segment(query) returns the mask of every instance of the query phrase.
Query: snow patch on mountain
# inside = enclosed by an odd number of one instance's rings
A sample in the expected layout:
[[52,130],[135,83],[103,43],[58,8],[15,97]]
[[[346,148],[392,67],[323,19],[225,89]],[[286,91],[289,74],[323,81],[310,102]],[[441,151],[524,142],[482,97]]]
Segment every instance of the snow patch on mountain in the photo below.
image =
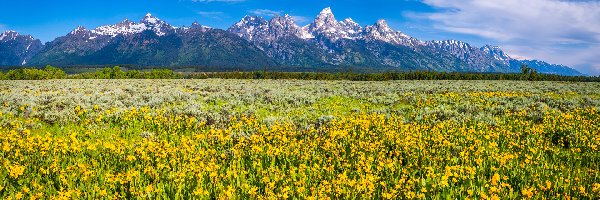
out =
[[[363,32],[362,27],[357,23],[352,20],[354,19],[348,18],[344,20],[339,22],[343,30],[342,31],[346,33],[345,38],[348,39],[352,39],[354,38]],[[354,37],[349,37],[352,36]]]
[[[457,40],[431,41],[423,42],[400,31],[393,30],[385,20],[378,20],[375,24],[363,27],[350,18],[338,22],[330,7],[322,10],[311,23],[301,28],[290,15],[277,15],[267,20],[260,17],[246,16],[227,30],[251,43],[270,58],[292,66],[348,66],[391,67],[395,69],[401,67],[423,68],[428,70],[494,72],[507,72],[522,64],[536,66],[541,72],[564,73],[569,68],[558,65],[552,65],[543,62],[522,60],[510,56],[499,47],[487,45],[478,48]],[[50,43],[59,44],[57,53],[82,54],[99,50],[114,42],[130,42],[145,45],[149,42],[161,41],[161,38],[136,37],[139,33],[150,31],[159,36],[171,35],[177,37],[192,38],[212,28],[194,22],[190,27],[175,27],[148,13],[137,23],[126,19],[118,24],[101,26],[91,30],[79,26],[65,36]],[[10,53],[16,54],[18,59],[9,60],[12,65],[40,62],[32,58],[36,52],[42,51],[43,44],[29,35],[19,36],[15,31],[8,31],[0,34],[0,45],[8,44],[12,49]],[[226,33],[224,37],[231,37],[239,41],[241,39]],[[129,36],[121,40],[111,39],[118,36]],[[223,34],[218,31],[214,34]]]
[[417,39],[403,33],[399,31],[395,31],[389,26],[385,20],[382,19],[377,21],[374,25],[365,27],[364,34],[363,38],[369,40],[369,39],[374,40],[378,40],[397,45],[414,46],[424,45],[425,43]]
[[227,30],[249,41],[254,41],[255,37],[259,31],[266,31],[268,28],[269,24],[266,20],[261,17],[255,16],[246,16]]
[[15,31],[6,31],[0,34],[0,45],[8,48],[0,48],[5,51],[0,52],[0,54],[6,54],[14,56],[15,60],[0,60],[0,65],[24,65],[37,53],[44,47],[40,40],[35,39],[30,35],[21,35]]
[[341,39],[357,39],[362,31],[362,27],[358,23],[354,22],[351,18],[346,19],[342,21],[337,21],[330,7],[327,7],[320,12],[312,23],[307,25],[303,29],[304,31],[316,37],[325,38],[334,41]]
[[152,15],[151,13],[147,13],[143,19],[142,18],[142,23],[147,22],[145,23],[156,24],[160,22],[160,20],[159,19],[153,16]]
[[133,22],[127,19],[125,19],[125,20],[117,24],[113,25],[107,25],[98,27],[90,32],[97,35],[99,35],[115,37],[119,35],[126,35],[140,33],[148,29],[144,23],[140,23],[140,24]]
[[380,20],[372,26],[362,27],[351,18],[347,18],[341,21],[337,21],[330,7],[324,9],[318,14],[313,22],[303,27],[299,27],[290,15],[276,16],[268,21],[261,17],[247,16],[229,28],[229,31],[249,41],[262,40],[273,40],[282,37],[292,35],[302,39],[309,40],[315,39],[320,40],[326,39],[334,42],[342,39],[355,40],[377,40],[398,45],[414,46],[425,45],[425,43],[403,33],[392,29],[388,25],[385,20]]
[[174,27],[161,20],[160,19],[153,16],[149,13],[141,20],[141,24],[144,24],[149,29],[154,31],[158,36],[162,36],[175,29],[177,27]]
[[514,58],[512,58],[497,46],[486,45],[480,48],[480,49],[491,56],[496,60],[503,61],[508,61]]
[[85,27],[81,26],[78,26],[78,27],[74,29],[74,30],[69,33],[71,35],[75,35],[87,32],[88,31]]
[[259,40],[262,42],[270,42],[287,37],[296,37],[306,39],[315,37],[308,33],[295,23],[293,17],[287,14],[282,16],[277,15],[268,21],[261,17],[253,16],[246,16],[241,20],[228,29],[228,31],[237,35],[249,41],[255,41]]
[[107,25],[101,26],[89,31],[82,27],[77,28],[71,32],[71,35],[80,35],[88,31],[88,39],[93,40],[101,36],[106,36],[115,37],[119,35],[126,35],[137,34],[147,30],[151,30],[152,31],[159,36],[163,36],[176,29],[177,27],[172,26],[149,13],[144,16],[144,18],[138,23],[134,22],[127,19],[117,24],[111,25]]
[[13,40],[15,40],[19,35],[20,34],[15,31],[10,30],[8,31],[3,32],[5,33],[0,34],[0,41]]

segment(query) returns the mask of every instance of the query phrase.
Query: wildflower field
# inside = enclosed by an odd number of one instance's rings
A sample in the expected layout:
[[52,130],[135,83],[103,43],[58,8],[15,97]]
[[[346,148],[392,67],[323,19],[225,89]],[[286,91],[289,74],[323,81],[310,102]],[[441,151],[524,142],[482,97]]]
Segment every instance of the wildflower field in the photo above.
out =
[[497,81],[396,81],[374,82],[275,80],[78,80],[0,81],[0,197],[10,199],[323,199],[597,199],[600,195],[600,83]]

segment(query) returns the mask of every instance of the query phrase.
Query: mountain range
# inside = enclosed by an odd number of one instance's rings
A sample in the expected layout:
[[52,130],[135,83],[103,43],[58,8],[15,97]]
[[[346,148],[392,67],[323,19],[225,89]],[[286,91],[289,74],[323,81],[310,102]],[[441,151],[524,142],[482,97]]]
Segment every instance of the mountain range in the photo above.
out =
[[21,35],[13,31],[8,31],[0,34],[0,66],[42,66],[47,64],[61,66],[110,65],[126,65],[168,67],[175,69],[192,67],[199,71],[208,70],[257,70],[298,71],[345,71],[368,72],[423,70],[468,72],[498,72],[502,73],[519,72],[521,65],[526,64],[541,73],[568,75],[583,75],[570,67],[534,60],[522,60],[513,58],[498,47],[489,45],[478,47],[457,40],[423,41],[391,28],[384,20],[378,20],[375,24],[363,27],[349,18],[338,21],[330,8],[326,8],[307,26],[298,26],[290,15],[275,16],[269,20],[256,16],[247,16],[226,30],[203,26],[195,22],[188,27],[175,27],[150,14],[145,15],[138,23],[127,19],[114,25],[107,25],[91,29],[79,26],[69,33],[45,44],[29,35]]

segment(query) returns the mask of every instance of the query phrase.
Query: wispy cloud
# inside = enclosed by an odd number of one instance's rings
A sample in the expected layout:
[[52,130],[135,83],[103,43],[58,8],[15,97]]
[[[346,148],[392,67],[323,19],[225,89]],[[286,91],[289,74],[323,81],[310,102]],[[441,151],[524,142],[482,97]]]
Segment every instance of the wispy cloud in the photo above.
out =
[[[268,9],[256,9],[248,11],[248,13],[259,16],[268,17],[272,17],[278,15],[282,15],[287,14],[283,12],[285,11],[270,10]],[[291,15],[291,16],[296,23],[305,23],[309,21],[307,17],[295,15]]]
[[214,11],[200,11],[196,13],[203,17],[208,18],[214,19],[221,20],[225,17],[227,16],[224,12]]
[[309,18],[303,16],[299,16],[294,15],[290,16],[293,18],[296,23],[300,23],[300,24],[304,23],[309,22]]
[[248,11],[249,13],[260,16],[266,16],[271,17],[277,15],[281,15],[282,13],[282,11],[278,11],[266,9],[254,9],[256,10],[252,10]]
[[478,0],[452,1],[446,0],[424,0],[422,2],[440,10],[439,12],[429,13],[422,16],[434,22],[434,27],[445,31],[473,35],[494,40],[510,52],[521,56],[535,58],[573,66],[586,73],[595,74],[600,74],[600,66],[594,66],[595,63],[600,63],[600,56],[596,53],[600,51],[600,1],[570,1],[548,0],[488,0],[484,1]]

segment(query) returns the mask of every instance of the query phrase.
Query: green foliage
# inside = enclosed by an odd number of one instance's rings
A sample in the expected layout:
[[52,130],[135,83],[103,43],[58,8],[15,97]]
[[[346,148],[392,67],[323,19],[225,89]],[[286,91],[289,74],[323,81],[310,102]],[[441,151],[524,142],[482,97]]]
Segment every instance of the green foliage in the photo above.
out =
[[302,72],[271,72],[265,71],[243,72],[222,72],[200,73],[191,73],[185,74],[184,78],[195,79],[219,78],[226,79],[287,79],[310,80],[340,80],[363,81],[379,81],[402,80],[518,80],[541,81],[559,81],[582,82],[600,82],[600,77],[576,76],[566,76],[550,74],[538,74],[536,70],[528,68],[526,74],[485,73],[444,72],[423,71],[401,72],[371,73],[355,73],[351,72],[341,73]]
[[536,81],[538,79],[538,75],[536,70],[534,69],[533,68],[530,72],[528,81],[529,80],[532,81]]
[[69,77],[75,79],[168,79],[181,78],[181,75],[175,74],[172,70],[164,69],[155,69],[147,71],[133,70],[124,71],[118,66],[111,68],[106,68],[99,70],[95,72],[91,72],[76,74]]
[[540,79],[540,77],[537,72],[537,70],[532,68],[527,65],[522,65],[521,68],[521,76],[520,80],[536,81]]
[[6,80],[36,80],[59,79],[63,79],[67,77],[66,73],[60,69],[49,65],[44,68],[45,69],[25,68],[17,69],[13,70],[9,70],[8,72],[0,74],[0,78]]
[[521,68],[521,74],[522,76],[526,76],[530,73],[531,69],[531,68],[526,65],[522,65]]
[[[206,79],[210,78],[231,79],[286,79],[309,80],[339,80],[362,81],[417,80],[512,80],[535,81],[559,81],[582,82],[600,82],[600,77],[596,76],[565,76],[553,74],[541,74],[526,65],[521,66],[521,74],[499,73],[478,73],[456,72],[417,71],[405,72],[366,73],[344,72],[333,73],[325,72],[290,72],[276,71],[226,72],[205,72],[201,73],[195,72],[183,72],[176,73],[169,69],[161,69],[143,70],[135,67],[125,66],[130,70],[123,70],[120,66],[86,69],[81,71],[88,71],[67,76],[63,70],[48,65],[45,69],[23,68],[14,69],[4,73],[0,72],[0,79],[9,80],[33,80],[56,79],[70,78],[71,79],[182,79]],[[66,68],[70,71],[73,72],[73,68]]]
[[44,70],[48,75],[48,79],[62,79],[67,77],[66,73],[62,70],[58,68],[47,65],[45,69]]
[[92,72],[86,72],[67,76],[67,74],[61,69],[47,65],[44,69],[26,68],[22,68],[10,70],[5,73],[0,72],[0,79],[5,80],[38,80],[59,79],[63,79],[67,78],[72,79],[167,79],[182,78],[182,76],[173,72],[172,70],[164,69],[156,69],[143,71],[141,70],[130,70],[124,71],[118,66],[111,68],[105,68]]

